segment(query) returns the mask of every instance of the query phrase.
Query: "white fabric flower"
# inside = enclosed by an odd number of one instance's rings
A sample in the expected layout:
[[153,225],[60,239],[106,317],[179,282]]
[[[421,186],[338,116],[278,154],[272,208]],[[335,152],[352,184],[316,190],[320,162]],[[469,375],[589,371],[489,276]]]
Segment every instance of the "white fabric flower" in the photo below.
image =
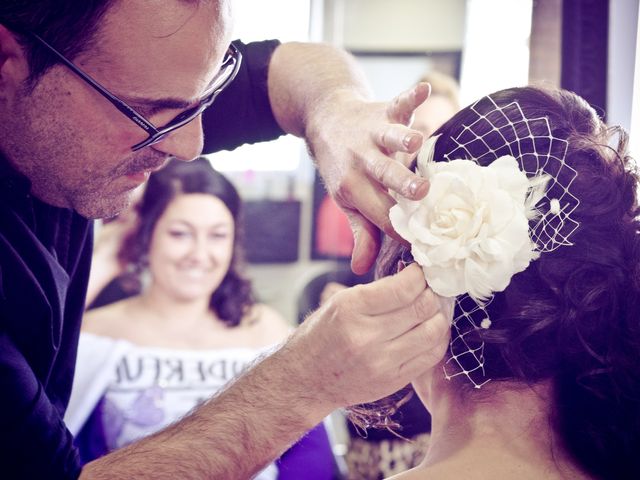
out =
[[436,136],[426,142],[418,159],[418,173],[430,180],[430,191],[421,201],[413,201],[397,196],[398,203],[389,211],[390,219],[396,232],[412,245],[411,251],[415,261],[421,265],[430,287],[439,295],[451,297],[467,293],[476,300],[487,299],[493,292],[504,291],[513,275],[526,269],[530,262],[538,256],[529,235],[528,216],[533,209],[527,205],[528,196],[539,198],[528,191],[535,186],[519,168],[517,161],[511,156],[500,157],[487,166],[480,166],[469,160],[453,160],[446,162],[432,162]]

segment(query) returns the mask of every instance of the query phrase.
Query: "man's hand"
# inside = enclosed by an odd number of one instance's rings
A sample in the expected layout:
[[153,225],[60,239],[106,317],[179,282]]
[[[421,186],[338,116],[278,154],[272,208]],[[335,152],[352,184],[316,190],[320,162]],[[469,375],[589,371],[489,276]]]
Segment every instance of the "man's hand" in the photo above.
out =
[[350,218],[355,240],[352,262],[353,271],[362,275],[372,266],[380,246],[379,229],[397,238],[388,218],[389,208],[395,203],[387,192],[389,188],[410,199],[421,199],[427,194],[428,181],[411,173],[406,167],[422,145],[423,138],[420,132],[409,128],[415,108],[427,100],[431,87],[426,83],[420,84],[389,102],[372,102],[368,83],[355,59],[345,51],[328,45],[290,42],[280,45],[273,54],[269,66],[268,87],[271,106],[277,122],[286,132],[305,137],[329,192]]
[[327,301],[337,293],[349,287],[345,285],[337,282],[328,282],[324,287],[320,294],[320,303],[319,301],[320,306],[324,305]]
[[[441,361],[448,345],[454,301],[440,297],[427,287],[421,268],[414,264],[392,277],[387,277],[372,283],[338,291],[300,326],[285,346],[274,355],[285,359],[291,384],[302,392],[308,391],[314,400],[306,403],[305,407],[315,420],[339,407],[376,400],[398,390]],[[313,411],[314,407],[322,410]]]
[[306,133],[307,140],[328,191],[349,217],[355,240],[352,262],[353,271],[360,274],[366,272],[374,262],[380,247],[380,230],[398,239],[391,225],[388,212],[395,202],[388,193],[388,188],[408,198],[415,199],[423,198],[429,189],[427,180],[412,173],[406,168],[421,146],[423,138],[421,133],[409,128],[414,110],[429,96],[430,86],[423,82],[387,103],[367,101],[350,91],[339,91],[318,105],[309,118]]

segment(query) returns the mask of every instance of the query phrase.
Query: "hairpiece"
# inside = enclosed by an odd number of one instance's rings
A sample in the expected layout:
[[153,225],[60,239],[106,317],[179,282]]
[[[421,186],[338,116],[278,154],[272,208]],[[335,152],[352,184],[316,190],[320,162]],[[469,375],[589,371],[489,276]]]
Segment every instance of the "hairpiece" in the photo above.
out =
[[[543,116],[532,118],[526,116],[517,101],[501,107],[488,95],[472,105],[469,110],[477,115],[474,119],[463,124],[460,133],[449,140],[456,146],[441,158],[434,158],[436,162],[458,162],[462,160],[471,161],[480,166],[488,167],[499,159],[504,164],[504,156],[513,157],[529,182],[527,198],[525,203],[528,235],[527,242],[531,242],[535,253],[528,257],[526,249],[507,259],[507,264],[520,254],[521,267],[511,266],[502,288],[495,288],[495,283],[487,290],[494,292],[504,290],[512,275],[527,268],[529,262],[544,252],[550,252],[562,246],[571,245],[570,237],[579,224],[570,217],[580,202],[569,190],[578,172],[565,163],[568,141],[553,136],[548,118]],[[448,379],[465,374],[477,389],[490,380],[484,375],[484,343],[475,335],[470,335],[480,329],[489,329],[492,322],[486,309],[494,299],[493,293],[480,294],[468,291],[454,293],[456,301],[449,358],[444,365],[445,375]],[[437,139],[432,137],[425,145],[420,155],[433,155]],[[425,162],[419,158],[419,173],[426,177]],[[405,206],[407,201],[399,198],[399,204],[404,202]],[[424,235],[431,233],[423,229]]]

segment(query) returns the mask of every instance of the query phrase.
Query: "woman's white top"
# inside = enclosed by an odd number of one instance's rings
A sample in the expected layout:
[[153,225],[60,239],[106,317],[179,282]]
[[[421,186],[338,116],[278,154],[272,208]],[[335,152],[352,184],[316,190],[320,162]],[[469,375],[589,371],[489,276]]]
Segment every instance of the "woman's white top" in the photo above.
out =
[[[109,450],[116,449],[164,428],[182,417],[202,402],[210,398],[258,358],[274,348],[268,347],[259,349],[247,348],[233,348],[192,350],[142,346],[126,341],[82,332],[80,339],[76,369],[71,398],[65,417],[65,421],[70,431],[76,436],[103,397],[102,425]],[[256,478],[263,480],[276,478],[277,468],[271,465]]]

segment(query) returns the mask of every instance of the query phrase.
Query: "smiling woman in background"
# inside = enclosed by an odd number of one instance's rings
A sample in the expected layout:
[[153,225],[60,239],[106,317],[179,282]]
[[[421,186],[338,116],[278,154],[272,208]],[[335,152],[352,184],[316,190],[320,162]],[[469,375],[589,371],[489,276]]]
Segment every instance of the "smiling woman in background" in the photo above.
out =
[[[285,339],[291,328],[275,310],[254,300],[250,283],[240,274],[242,229],[238,221],[241,209],[241,201],[233,185],[203,158],[190,163],[174,161],[164,169],[152,175],[137,209],[137,219],[132,230],[123,241],[119,256],[143,285],[140,294],[88,312],[84,319],[73,393],[66,420],[72,431],[79,431],[77,442],[85,462],[160,430],[183,416],[224,386],[259,356]],[[300,454],[304,457],[305,469],[312,465],[316,479],[331,479],[334,463],[326,432],[320,424],[279,460],[279,478],[288,478],[297,471]],[[257,478],[276,478],[273,464]]]

